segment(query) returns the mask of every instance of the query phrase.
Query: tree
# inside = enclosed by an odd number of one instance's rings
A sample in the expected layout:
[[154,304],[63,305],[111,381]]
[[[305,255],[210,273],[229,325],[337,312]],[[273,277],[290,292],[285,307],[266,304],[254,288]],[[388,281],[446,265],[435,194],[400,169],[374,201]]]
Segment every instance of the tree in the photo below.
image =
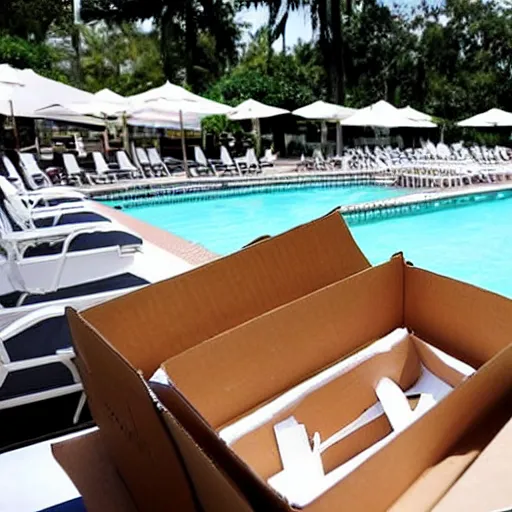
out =
[[104,20],[109,23],[114,23],[152,19],[160,31],[160,42],[165,74],[170,80],[179,82],[184,81],[194,90],[199,92],[209,85],[205,78],[219,78],[222,73],[236,62],[238,45],[240,38],[240,30],[234,19],[235,12],[232,3],[221,0],[83,0],[82,15],[85,20]]
[[72,2],[69,0],[1,0],[0,5],[0,33],[2,33],[39,43],[44,42],[51,26],[71,17]]
[[299,42],[291,54],[272,54],[270,65],[267,69],[267,58],[269,51],[269,41],[266,28],[256,34],[240,61],[239,65],[212,87],[208,94],[213,99],[236,105],[247,99],[252,98],[267,104],[278,106],[291,110],[312,102],[324,95],[325,74],[320,64],[320,57],[314,44]]
[[83,87],[94,92],[106,87],[111,89],[123,95],[131,95],[161,84],[164,80],[163,68],[157,35],[153,32],[145,33],[138,29],[135,24],[125,23],[111,28],[103,22],[94,26],[82,27],[81,32],[83,45],[82,56],[82,69],[84,77]]

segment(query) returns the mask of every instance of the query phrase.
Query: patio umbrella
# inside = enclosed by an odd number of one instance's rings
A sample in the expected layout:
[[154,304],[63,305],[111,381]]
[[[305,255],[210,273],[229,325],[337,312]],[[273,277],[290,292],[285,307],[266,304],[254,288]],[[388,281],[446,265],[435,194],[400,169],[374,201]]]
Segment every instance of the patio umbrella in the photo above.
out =
[[250,99],[243,102],[227,113],[227,117],[232,120],[239,120],[252,119],[253,131],[256,135],[257,153],[260,154],[261,144],[261,132],[259,119],[268,118],[290,113],[288,110],[276,107],[270,106],[252,99]]
[[457,123],[458,126],[463,127],[496,127],[503,126],[501,127],[512,126],[512,113],[503,110],[498,108],[493,108],[485,112],[476,115]]
[[342,133],[342,128],[339,122],[340,121],[354,114],[357,110],[355,109],[322,101],[321,100],[295,110],[292,113],[297,116],[306,118],[312,120],[322,121],[322,140],[326,135],[327,129],[326,122],[336,122],[337,134],[336,147],[337,155],[341,154],[343,144]]
[[[20,70],[12,67],[6,64],[0,65],[0,82],[3,82],[2,77],[7,77],[8,80],[12,80],[12,76],[16,76],[16,78],[23,86],[13,88],[11,99],[15,108],[16,116],[34,118],[40,117],[37,111],[50,105],[76,103],[86,103],[90,101],[95,97],[92,94],[57,81],[46,78],[29,69]],[[0,114],[10,116],[10,108],[8,100],[5,96],[0,95]]]
[[184,126],[184,118],[187,114],[201,116],[227,114],[231,109],[231,107],[202,97],[167,81],[164,85],[130,97],[128,98],[132,105],[132,114],[136,113],[138,109],[148,108],[147,102],[151,102],[160,101],[160,103],[153,103],[153,113],[157,108],[162,108],[161,113],[165,116],[170,116],[173,110],[178,114],[180,122],[181,139],[184,168],[189,175],[186,153],[185,135]]
[[0,64],[0,100],[3,102],[8,102],[9,108],[9,112],[11,119],[16,148],[19,148],[19,139],[14,111],[13,97],[15,89],[18,87],[23,87],[24,83],[17,70],[6,64]]
[[428,114],[422,112],[415,109],[408,105],[408,106],[398,109],[399,111],[400,112],[410,119],[418,121],[429,121],[433,122],[433,117]]
[[384,100],[380,100],[374,104],[357,111],[356,113],[340,122],[341,125],[348,126],[369,126],[387,128],[409,127],[410,128],[436,128],[435,124],[429,121],[420,121],[409,118],[398,109]]

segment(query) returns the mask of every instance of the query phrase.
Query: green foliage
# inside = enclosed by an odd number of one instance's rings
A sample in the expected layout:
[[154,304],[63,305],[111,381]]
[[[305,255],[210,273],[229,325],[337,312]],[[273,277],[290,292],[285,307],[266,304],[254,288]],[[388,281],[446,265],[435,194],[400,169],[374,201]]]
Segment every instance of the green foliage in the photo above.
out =
[[325,76],[322,68],[318,63],[319,57],[315,46],[309,43],[299,43],[295,48],[293,54],[271,54],[270,59],[267,32],[263,30],[257,34],[242,57],[239,65],[217,83],[209,92],[210,97],[229,104],[234,105],[251,98],[269,104],[292,110],[318,99],[323,93],[323,87]]
[[55,63],[58,54],[54,49],[47,45],[42,43],[34,43],[15,36],[6,35],[0,36],[0,62],[9,64],[20,69],[29,68],[45,76],[63,81],[67,81],[65,75],[56,68]]
[[160,33],[160,45],[165,75],[171,81],[180,83],[184,81],[190,85],[194,91],[202,92],[230,66],[237,62],[237,45],[240,39],[240,27],[234,22],[235,12],[232,2],[221,0],[82,0],[82,16],[88,20],[104,20],[117,23],[150,19],[156,23]]
[[83,48],[81,60],[82,71],[84,76],[83,87],[94,92],[103,88],[109,88],[123,95],[135,94],[162,84],[164,80],[163,67],[159,47],[158,37],[154,32],[144,33],[137,29],[134,24],[124,23],[119,26],[111,26],[101,23],[94,26],[84,26],[81,31]]

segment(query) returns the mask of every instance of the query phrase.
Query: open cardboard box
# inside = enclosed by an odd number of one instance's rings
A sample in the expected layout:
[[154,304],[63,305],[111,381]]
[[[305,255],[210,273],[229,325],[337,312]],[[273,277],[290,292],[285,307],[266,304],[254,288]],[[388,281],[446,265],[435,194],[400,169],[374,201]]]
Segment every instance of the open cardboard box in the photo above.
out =
[[[428,510],[437,503],[489,442],[490,424],[496,424],[495,433],[510,416],[508,397],[512,387],[512,300],[407,265],[400,254],[381,266],[370,268],[337,212],[326,217],[175,278],[81,313],[68,311],[79,367],[99,433],[54,447],[56,455],[83,494],[88,510],[218,510],[290,510],[290,506],[267,485],[264,479],[221,441],[214,430],[399,327],[406,327],[424,341],[479,369],[475,374],[361,466],[309,506],[307,510],[384,510],[394,505],[396,511],[412,504],[415,510]],[[185,361],[179,381],[186,382],[186,390],[175,387],[165,397],[165,410],[145,382],[164,361],[180,370],[179,360]],[[229,382],[230,400],[198,405],[195,400],[220,383]],[[512,492],[500,489],[503,506],[512,504]],[[208,355],[209,364],[200,357],[190,366],[196,352]],[[443,464],[462,453],[455,464]],[[469,502],[460,507],[470,511]]]

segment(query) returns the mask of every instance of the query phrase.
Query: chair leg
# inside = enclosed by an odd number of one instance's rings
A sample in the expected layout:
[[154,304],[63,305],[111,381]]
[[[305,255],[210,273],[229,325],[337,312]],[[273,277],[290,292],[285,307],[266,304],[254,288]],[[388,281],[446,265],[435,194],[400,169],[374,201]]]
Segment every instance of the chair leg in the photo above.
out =
[[75,426],[78,422],[81,414],[86,403],[86,396],[85,392],[82,392],[75,412],[73,418],[73,423]]

